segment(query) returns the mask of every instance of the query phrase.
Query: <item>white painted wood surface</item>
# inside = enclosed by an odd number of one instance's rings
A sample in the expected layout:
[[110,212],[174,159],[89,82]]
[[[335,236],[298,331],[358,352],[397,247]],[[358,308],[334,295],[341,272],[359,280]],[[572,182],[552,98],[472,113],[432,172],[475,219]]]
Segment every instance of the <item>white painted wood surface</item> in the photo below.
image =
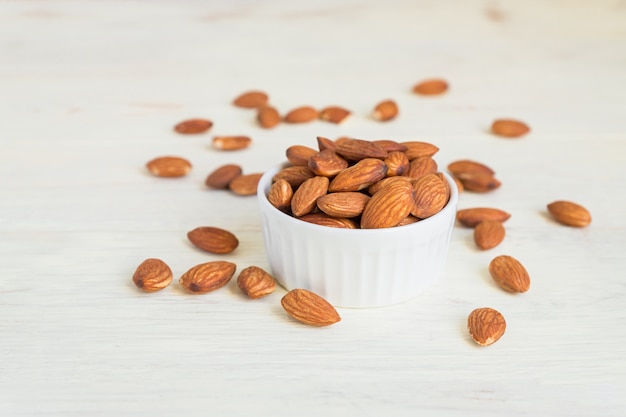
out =
[[[308,1],[111,1],[0,1],[0,416],[195,416],[218,415],[243,416],[623,416],[626,412],[626,229],[623,172],[626,161],[626,3],[622,1]],[[495,168],[504,185],[491,195],[462,194],[459,207],[494,206],[512,212],[504,244],[486,253],[475,249],[469,229],[455,229],[446,268],[438,284],[411,302],[387,308],[358,310],[340,309],[343,321],[326,329],[309,328],[290,320],[279,305],[284,289],[256,302],[244,299],[234,284],[204,296],[187,296],[176,284],[157,294],[140,294],[129,278],[145,257],[162,257],[178,275],[199,262],[224,258],[239,266],[266,265],[255,200],[204,189],[204,177],[224,162],[240,163],[247,172],[262,171],[281,161],[289,144],[314,145],[316,135],[428,140],[440,146],[439,166],[460,158],[474,158]],[[299,105],[341,104],[355,111],[351,120],[340,127],[320,122],[265,131],[256,126],[253,113],[229,105],[233,97],[250,88],[265,89],[281,112]],[[492,347],[481,348],[472,343],[464,327],[468,312],[483,305],[499,309],[509,322],[505,336]],[[491,283],[487,263],[500,253],[521,259],[531,274],[531,291],[521,295],[506,294]],[[203,224],[231,229],[242,241],[237,252],[222,258],[199,252],[186,241],[185,232]],[[544,205],[556,199],[572,199],[590,208],[594,222],[586,229],[562,228],[547,217]],[[189,177],[170,181],[149,176],[143,166],[150,159],[167,153],[188,157],[195,166]],[[514,117],[529,122],[533,132],[520,140],[497,139],[486,131],[496,117]],[[210,149],[212,134],[249,134],[255,142],[248,150],[229,154]],[[450,93],[435,99],[410,94],[414,82],[437,75],[451,81]],[[198,116],[216,122],[209,134],[191,137],[176,136],[171,127],[182,119]],[[384,125],[367,118],[372,105],[386,97],[398,100],[401,116]]]

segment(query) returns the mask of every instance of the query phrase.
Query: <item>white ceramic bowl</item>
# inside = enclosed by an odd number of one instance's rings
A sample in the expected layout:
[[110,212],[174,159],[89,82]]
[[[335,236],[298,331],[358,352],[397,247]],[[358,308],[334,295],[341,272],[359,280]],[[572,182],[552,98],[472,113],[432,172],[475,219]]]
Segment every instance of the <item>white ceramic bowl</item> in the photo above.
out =
[[448,204],[436,215],[413,224],[399,227],[379,229],[342,229],[311,224],[285,214],[270,204],[266,198],[273,176],[282,168],[282,164],[266,172],[260,180],[257,193],[265,248],[272,273],[279,283],[288,290],[302,288],[310,290],[323,297],[337,307],[381,307],[406,301],[416,296],[436,280],[445,262],[451,234],[455,221],[458,196],[457,186],[448,175],[444,174],[450,185],[451,195]]

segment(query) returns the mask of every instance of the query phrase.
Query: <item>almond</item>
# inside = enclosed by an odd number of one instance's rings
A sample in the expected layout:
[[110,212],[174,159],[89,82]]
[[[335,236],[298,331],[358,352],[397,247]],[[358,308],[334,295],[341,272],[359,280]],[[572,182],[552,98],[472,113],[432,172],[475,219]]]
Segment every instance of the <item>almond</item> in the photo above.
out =
[[409,215],[398,224],[397,227],[408,225],[415,223],[421,220],[421,219],[411,215]]
[[393,176],[399,176],[404,174],[408,171],[409,167],[409,161],[405,153],[401,151],[390,151],[384,161],[388,168],[386,176],[390,177]]
[[237,279],[237,284],[243,293],[250,298],[255,299],[263,297],[272,293],[276,287],[275,279],[266,271],[256,266],[249,266],[241,271]]
[[367,158],[376,158],[383,159],[387,157],[388,153],[384,148],[372,142],[359,139],[343,138],[337,142],[335,152],[350,161],[358,161]]
[[326,194],[328,190],[329,180],[327,177],[317,176],[306,180],[294,193],[291,202],[291,211],[294,216],[299,217],[309,213],[316,207],[317,199]]
[[227,254],[233,252],[238,246],[239,242],[234,234],[226,230],[219,228],[206,226],[208,227],[198,227],[187,233],[187,237],[192,244],[198,248],[204,251],[217,254]]
[[153,159],[145,165],[151,174],[160,177],[181,177],[187,175],[190,171],[192,167],[191,163],[187,160],[183,158],[174,156],[164,156]]
[[332,217],[347,218],[357,217],[357,216],[361,215],[366,204],[370,198],[368,195],[358,192],[338,192],[324,195],[317,200],[317,207],[322,211]]
[[401,142],[401,145],[403,145],[407,148],[405,152],[409,160],[415,159],[419,157],[429,156],[431,157],[438,152],[439,148],[431,143],[420,141],[408,141],[406,142]]
[[339,173],[330,183],[329,188],[329,192],[350,191],[358,191],[368,187],[372,184],[385,177],[387,171],[387,167],[381,159],[366,158],[361,160],[354,165],[347,168]]
[[422,156],[414,159],[410,161],[406,174],[408,177],[416,179],[424,175],[429,174],[433,174],[437,172],[438,166],[436,162],[432,157],[428,156]]
[[306,146],[300,145],[292,145],[287,148],[286,153],[286,157],[290,164],[295,165],[303,166],[307,166],[310,158],[318,153],[318,151],[312,148]]
[[240,150],[249,147],[252,141],[250,137],[246,136],[215,136],[212,141],[212,145],[215,149],[227,151]]
[[238,195],[245,196],[255,195],[257,191],[258,184],[263,174],[261,173],[252,173],[250,174],[240,175],[232,180],[229,185],[229,189],[234,193]]
[[257,116],[257,120],[260,126],[264,128],[272,128],[279,124],[281,120],[281,118],[278,112],[274,107],[268,106],[263,106],[258,109]]
[[442,172],[436,172],[435,174],[442,182],[445,186],[446,190],[446,205],[449,200],[451,195],[451,191],[450,186],[447,179]]
[[318,136],[317,139],[318,147],[320,151],[329,150],[330,150],[334,151],[336,147],[336,143],[330,139],[324,137]]
[[475,192],[484,193],[493,191],[501,186],[501,182],[496,178],[492,175],[480,173],[476,173],[466,174],[460,174],[454,176],[462,183],[464,190]]
[[289,291],[281,300],[281,304],[289,316],[305,324],[315,326],[328,326],[340,321],[341,319],[334,307],[323,298],[313,292],[303,289],[296,289]]
[[396,103],[392,100],[384,100],[376,105],[374,109],[373,114],[374,119],[381,121],[389,121],[393,119],[397,116],[399,111]]
[[191,119],[185,120],[175,125],[174,130],[179,133],[184,134],[196,134],[203,133],[207,131],[211,128],[213,124],[210,120],[198,118]]
[[528,133],[530,130],[529,126],[523,122],[517,120],[511,119],[496,119],[492,124],[491,129],[492,133],[499,136],[511,138],[515,138],[520,137]]
[[317,175],[331,177],[336,175],[349,166],[348,162],[340,156],[336,154],[333,150],[327,149],[319,152],[309,158],[308,165],[311,171]]
[[492,344],[499,340],[505,332],[506,328],[506,322],[503,315],[495,309],[486,307],[473,310],[468,317],[467,324],[470,335],[476,343],[482,346],[487,346]]
[[477,207],[479,208],[473,208],[458,210],[456,215],[457,221],[467,227],[474,227],[483,221],[489,220],[493,221],[504,222],[512,216],[509,213],[503,210],[495,208]]
[[231,181],[242,174],[242,169],[239,165],[233,164],[227,164],[219,167],[210,173],[207,177],[205,181],[205,185],[210,188],[219,189],[227,189]]
[[383,188],[372,196],[365,206],[361,219],[361,229],[368,229],[393,227],[397,225],[409,215],[414,206],[414,195],[413,188],[410,182],[398,181]]
[[267,105],[268,101],[268,95],[261,91],[248,91],[235,98],[233,101],[233,105],[243,108],[259,108]]
[[586,208],[576,203],[568,201],[561,201],[563,200],[553,202],[547,205],[548,210],[555,220],[564,225],[575,227],[585,227],[591,223],[591,214]]
[[506,291],[522,293],[528,291],[530,284],[530,278],[528,273],[524,266],[517,260],[511,256],[501,255],[493,259],[489,265],[489,271],[492,277],[497,284]]
[[279,179],[271,185],[267,196],[268,200],[273,206],[282,211],[285,212],[289,211],[291,206],[291,202],[293,195],[293,190],[291,186],[287,181],[283,179]]
[[179,280],[179,284],[189,292],[198,294],[212,291],[222,287],[228,283],[234,274],[237,266],[233,263],[225,261],[214,261],[200,264],[191,268],[182,275]]
[[471,160],[464,159],[466,160],[458,160],[453,162],[448,165],[448,171],[454,175],[473,174],[480,174],[495,175],[494,170],[482,163]]
[[421,219],[427,218],[439,212],[446,205],[448,198],[446,184],[435,174],[426,174],[414,181],[413,188],[415,195],[415,207],[411,210],[411,214]]
[[350,111],[344,108],[337,106],[330,106],[321,110],[318,117],[322,120],[337,124],[344,122],[350,115],[351,113]]
[[437,78],[433,78],[431,79],[426,79],[416,84],[413,88],[413,92],[417,94],[424,95],[437,95],[442,94],[448,90],[448,84],[445,80]]
[[306,166],[290,166],[282,169],[273,176],[272,180],[275,181],[282,179],[286,180],[294,189],[298,187],[305,181],[310,178],[314,177],[316,175]]
[[479,222],[474,229],[474,240],[476,244],[480,249],[485,250],[491,249],[499,245],[504,240],[505,234],[505,229],[502,223],[498,221],[488,220]]
[[357,227],[356,223],[352,219],[332,217],[324,213],[310,213],[299,218],[299,220],[318,225],[330,227],[352,229],[356,229]]
[[143,261],[136,269],[133,275],[132,280],[137,287],[146,292],[153,292],[158,291],[168,286],[172,280],[172,272],[170,268],[166,263],[159,259],[150,258]]
[[404,176],[394,176],[392,177],[387,177],[378,181],[374,183],[368,187],[367,191],[370,196],[375,194],[383,188],[396,182],[402,182],[411,183],[412,179],[408,177]]
[[288,112],[284,117],[284,121],[288,123],[305,123],[310,122],[318,118],[318,111],[314,108],[310,106],[303,106],[294,109]]
[[408,149],[408,147],[402,144],[392,140],[388,139],[381,139],[377,140],[374,140],[371,142],[379,146],[388,152],[395,152],[393,151],[406,152]]

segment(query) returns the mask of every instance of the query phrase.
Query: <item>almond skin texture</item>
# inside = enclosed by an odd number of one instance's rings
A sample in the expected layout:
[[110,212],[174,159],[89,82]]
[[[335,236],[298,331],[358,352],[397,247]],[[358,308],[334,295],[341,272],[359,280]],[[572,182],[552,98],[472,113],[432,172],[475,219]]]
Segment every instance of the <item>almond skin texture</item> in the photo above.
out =
[[255,195],[257,192],[257,187],[260,180],[263,174],[261,173],[252,173],[238,176],[231,181],[229,185],[229,189],[234,193],[241,196],[246,196]]
[[404,152],[408,150],[407,146],[404,145],[392,140],[388,139],[379,139],[381,140],[377,140],[371,141],[374,143],[390,153],[396,151],[400,152]]
[[210,188],[217,189],[227,189],[231,181],[242,174],[242,169],[239,165],[233,164],[228,164],[221,166],[216,169],[208,175],[205,181],[205,185]]
[[502,223],[497,221],[486,220],[479,223],[474,229],[474,240],[478,248],[485,250],[491,249],[499,245],[504,240],[505,234],[505,229]]
[[260,126],[267,129],[272,128],[279,124],[281,120],[281,118],[278,112],[274,107],[268,106],[264,106],[259,108],[257,114],[257,120]]
[[412,178],[416,179],[424,175],[428,174],[432,174],[436,173],[438,169],[438,165],[432,157],[428,156],[423,156],[414,159],[410,161],[406,175]]
[[490,274],[496,283],[503,289],[509,292],[513,292],[522,293],[528,291],[530,284],[530,278],[528,273],[524,266],[519,261],[512,257],[507,255],[502,255],[493,259],[489,265],[489,270]]
[[270,188],[267,197],[269,202],[275,207],[280,210],[284,212],[288,212],[291,207],[291,202],[293,195],[293,190],[291,186],[285,179],[280,179],[273,183]]
[[383,159],[387,157],[388,153],[384,148],[372,142],[366,140],[343,138],[337,142],[335,152],[350,161],[358,161],[367,158],[376,158]]
[[332,150],[327,149],[317,153],[309,158],[308,165],[311,171],[317,175],[331,177],[336,175],[349,166],[348,162]]
[[431,143],[420,141],[408,141],[406,142],[401,142],[401,145],[403,145],[407,148],[405,152],[407,157],[410,161],[419,157],[427,156],[431,157],[438,152],[439,148]]
[[189,240],[193,245],[202,250],[210,253],[221,254],[227,254],[233,252],[238,247],[239,241],[233,233],[223,229],[215,227],[198,227],[187,233],[187,236]]
[[339,218],[330,216],[325,213],[313,213],[302,216],[298,219],[310,223],[322,226],[338,228],[353,229],[357,229],[357,225],[353,220],[345,218]]
[[556,221],[564,225],[575,227],[585,227],[591,223],[591,214],[586,208],[576,203],[568,201],[561,201],[563,200],[553,202],[547,205],[547,209]]
[[397,226],[402,221],[409,215],[414,206],[414,193],[412,184],[409,182],[399,181],[384,187],[372,196],[365,206],[361,219],[361,228],[366,229],[385,228]]
[[471,160],[458,160],[451,163],[447,166],[449,172],[453,175],[474,174],[478,173],[480,174],[495,175],[494,170],[482,163]]
[[134,273],[132,278],[135,285],[142,290],[146,292],[153,292],[158,291],[168,286],[171,282],[173,277],[171,269],[166,263],[159,259],[150,258],[143,261],[137,268]]
[[506,328],[506,322],[503,315],[495,309],[486,307],[473,310],[468,317],[467,324],[470,335],[475,342],[481,346],[487,346],[492,344],[499,340],[505,332]]
[[479,208],[473,208],[458,210],[456,216],[458,222],[467,227],[474,227],[483,221],[488,220],[503,222],[509,219],[511,215],[507,212],[503,210],[495,208],[477,207]]
[[381,159],[366,158],[361,160],[354,165],[347,168],[339,173],[330,183],[329,188],[329,192],[350,191],[358,191],[367,187],[385,177],[387,171],[387,167]]
[[226,151],[240,150],[249,147],[252,142],[251,138],[247,136],[215,136],[212,141],[212,146],[216,149]]
[[241,271],[237,279],[237,284],[241,291],[248,297],[252,299],[257,299],[270,294],[275,290],[276,285],[275,279],[267,272],[261,268],[254,266],[250,266]]
[[523,122],[517,120],[511,119],[497,119],[492,123],[491,130],[493,134],[500,136],[510,138],[515,138],[520,137],[528,133],[530,130],[529,126]]
[[317,200],[317,205],[320,210],[332,217],[347,218],[357,217],[357,216],[361,215],[366,204],[370,198],[368,195],[358,192],[338,192],[324,195]]
[[328,122],[338,124],[344,122],[351,115],[350,111],[344,108],[337,106],[330,106],[321,110],[319,114],[320,119]]
[[310,122],[317,119],[319,115],[317,110],[310,106],[303,106],[294,109],[290,111],[285,115],[284,120],[287,123],[305,123]]
[[303,289],[295,289],[290,291],[281,299],[281,303],[286,312],[293,318],[305,324],[318,327],[331,325],[340,321],[341,319],[334,307],[323,298],[313,292]]
[[317,137],[318,149],[321,151],[328,150],[326,149],[334,151],[336,147],[336,143],[330,139],[323,137],[319,136]]
[[164,156],[153,159],[146,164],[148,171],[154,176],[171,178],[184,176],[188,174],[192,167],[191,163],[187,160],[183,158],[174,156]]
[[285,168],[284,168],[275,174],[272,180],[275,181],[282,179],[286,180],[294,189],[300,186],[304,182],[309,179],[316,175],[306,166],[290,166]]
[[405,153],[401,151],[390,151],[384,161],[388,168],[386,176],[388,177],[395,176],[399,176],[404,174],[408,171],[409,167],[409,161]]
[[306,146],[300,145],[293,145],[288,147],[285,153],[288,161],[292,165],[303,166],[307,166],[310,158],[318,153],[318,151],[312,148]]
[[393,184],[397,182],[402,182],[411,183],[412,179],[408,177],[404,176],[391,176],[393,177],[388,177],[381,180],[375,183],[368,187],[367,191],[370,196],[372,196],[383,188],[389,185]]
[[198,118],[194,119],[189,119],[181,122],[175,125],[174,130],[179,133],[184,134],[198,134],[203,133],[207,131],[212,127],[213,123],[209,120]]
[[435,174],[427,174],[419,178],[414,182],[413,187],[415,194],[415,207],[411,210],[411,214],[421,219],[427,218],[439,212],[446,205],[448,197],[448,191],[443,181]]
[[291,203],[291,211],[294,216],[299,217],[309,213],[316,207],[317,199],[326,194],[328,190],[329,181],[328,177],[316,176],[304,182],[294,193]]
[[179,280],[179,284],[188,291],[195,294],[207,293],[222,287],[228,283],[234,274],[237,266],[233,263],[225,261],[213,261],[196,265],[184,273]]
[[268,101],[268,96],[266,93],[259,91],[248,91],[235,98],[233,101],[233,105],[237,107],[246,108],[258,108],[267,105]]
[[392,100],[384,100],[376,105],[373,112],[373,116],[375,120],[382,121],[388,121],[392,120],[397,116],[399,112],[397,104]]
[[427,79],[420,82],[413,87],[413,92],[417,94],[424,95],[439,95],[445,93],[448,89],[448,84],[445,80],[441,79]]

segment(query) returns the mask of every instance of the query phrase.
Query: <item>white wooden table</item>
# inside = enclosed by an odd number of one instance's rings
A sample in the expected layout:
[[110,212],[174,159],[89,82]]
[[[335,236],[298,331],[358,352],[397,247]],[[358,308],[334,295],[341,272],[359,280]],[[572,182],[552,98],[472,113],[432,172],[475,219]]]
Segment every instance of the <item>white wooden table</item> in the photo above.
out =
[[[517,2],[473,1],[318,1],[313,3],[242,1],[0,1],[0,416],[321,416],[622,416],[626,414],[626,231],[623,170],[626,162],[626,5],[623,1]],[[340,309],[342,322],[327,328],[309,328],[288,318],[280,306],[283,288],[263,300],[245,300],[234,283],[202,297],[185,294],[176,283],[156,294],[141,294],[130,281],[135,268],[145,257],[162,257],[178,276],[197,263],[226,258],[239,266],[267,266],[254,198],[204,188],[205,175],[223,163],[239,163],[247,173],[263,171],[284,159],[284,149],[293,143],[314,146],[317,136],[430,141],[441,148],[436,158],[442,168],[455,159],[470,158],[492,165],[504,185],[489,195],[462,193],[459,207],[492,206],[510,211],[505,242],[486,253],[475,249],[470,230],[456,227],[443,276],[428,292],[405,304],[379,309]],[[343,105],[355,113],[343,126],[320,122],[263,130],[256,125],[253,112],[232,107],[231,99],[247,89],[264,89],[281,112],[300,105]],[[473,344],[465,329],[467,313],[482,305],[499,309],[507,318],[508,330],[500,341],[485,349]],[[528,294],[512,295],[497,289],[486,270],[490,259],[504,253],[523,261],[533,280]],[[186,241],[186,232],[200,225],[222,226],[238,235],[241,245],[231,256],[210,255],[195,249]],[[564,198],[584,204],[593,214],[593,223],[583,230],[559,226],[546,215],[546,203]],[[174,181],[151,177],[143,166],[148,160],[166,153],[187,157],[195,165],[189,176]],[[500,139],[487,133],[492,120],[499,117],[516,117],[532,125],[532,134],[517,140]],[[236,153],[219,152],[209,146],[213,134],[251,135],[254,146]],[[419,97],[409,92],[415,82],[434,75],[450,81],[450,93],[436,98]],[[193,137],[174,134],[173,124],[190,117],[207,117],[216,123],[210,133]],[[368,118],[372,106],[384,98],[395,98],[402,112],[396,121],[381,124]]]

